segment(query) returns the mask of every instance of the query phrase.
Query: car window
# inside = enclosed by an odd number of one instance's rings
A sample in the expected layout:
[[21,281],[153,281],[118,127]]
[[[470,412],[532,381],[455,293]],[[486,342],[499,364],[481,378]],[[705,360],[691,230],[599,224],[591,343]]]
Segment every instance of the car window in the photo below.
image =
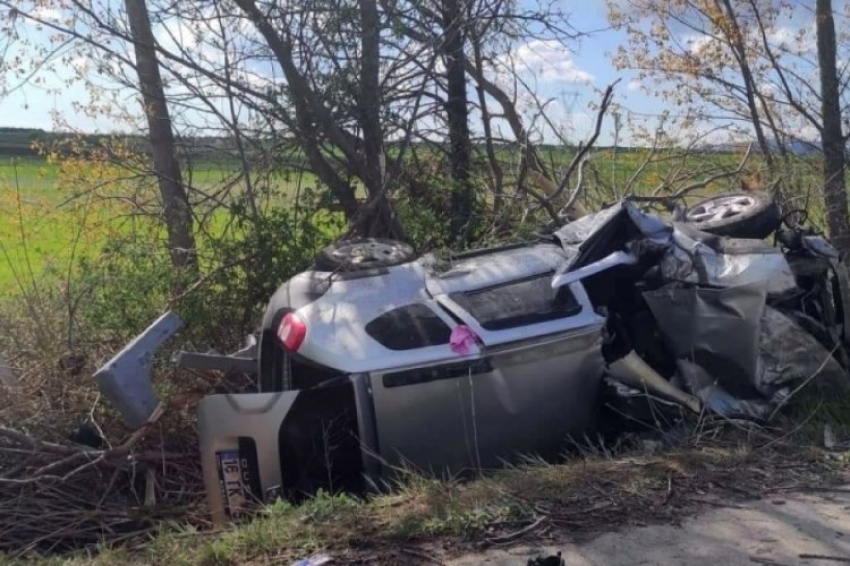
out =
[[413,304],[391,310],[370,321],[365,327],[367,334],[387,348],[393,350],[408,350],[430,346],[448,344],[451,334],[451,330],[448,325],[439,318],[433,310],[423,304]]
[[487,330],[502,330],[569,317],[581,312],[581,307],[567,285],[553,290],[550,284],[554,273],[548,273],[517,281],[477,290],[450,294],[451,299],[468,312]]

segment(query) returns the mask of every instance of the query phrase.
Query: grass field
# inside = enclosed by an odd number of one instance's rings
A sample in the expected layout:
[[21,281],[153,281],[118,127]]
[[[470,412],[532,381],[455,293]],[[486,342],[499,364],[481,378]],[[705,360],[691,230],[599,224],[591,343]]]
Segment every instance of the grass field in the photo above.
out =
[[[132,195],[137,203],[151,204],[157,201],[156,189],[148,182],[144,187],[134,186],[135,180],[126,179],[127,172],[95,165],[88,169],[80,163],[51,163],[44,159],[0,157],[0,274],[0,296],[16,295],[22,288],[29,288],[47,272],[65,274],[80,257],[96,254],[109,239],[122,235],[142,224],[151,224],[150,219],[130,214],[137,209],[121,196]],[[234,164],[220,163],[198,163],[187,177],[192,186],[212,192],[231,181],[237,172]],[[275,192],[285,194],[294,193],[298,187],[296,180],[280,177],[272,179],[256,179],[267,187],[273,183]],[[223,223],[199,210],[207,230],[216,230]],[[96,189],[89,192],[81,190],[87,186]]]
[[0,282],[5,294],[12,292],[40,273],[46,266],[67,262],[74,253],[74,242],[78,241],[81,245],[92,244],[85,228],[91,223],[80,216],[80,211],[60,208],[62,194],[57,188],[59,171],[58,167],[50,166],[43,161],[6,159],[0,161],[0,262]]
[[[129,219],[130,207],[125,197],[130,194],[146,203],[156,203],[156,189],[149,185],[140,190],[126,174],[113,167],[66,159],[61,165],[36,157],[18,158],[0,155],[0,289],[0,296],[14,294],[40,280],[45,272],[64,273],[82,256],[95,254],[109,238],[125,233],[138,218]],[[657,153],[651,163],[644,163],[648,155],[646,151],[605,151],[596,152],[592,167],[584,172],[590,206],[617,200],[628,185],[635,194],[655,194],[665,183],[678,187],[709,177],[720,167],[734,168],[741,156],[730,154],[694,154],[684,157],[676,153]],[[186,177],[190,184],[212,193],[234,179],[238,166],[235,162],[206,160],[195,163]],[[315,185],[315,179],[305,175],[300,182],[293,176],[280,175],[272,178],[256,178],[258,192],[273,193],[278,197],[265,201],[277,206],[288,206],[287,197],[306,186]],[[792,187],[795,193],[813,192],[819,185],[817,163],[801,158],[783,179],[783,184]],[[738,187],[736,179],[725,178],[693,194],[692,198]],[[548,148],[542,158],[555,166],[567,164],[569,156]],[[747,169],[750,173],[762,167],[758,156],[750,158]],[[820,224],[821,218],[815,208],[811,219]],[[207,229],[216,229],[216,219],[208,220]],[[81,190],[87,187],[95,187],[97,195]],[[809,199],[809,208],[817,201]]]

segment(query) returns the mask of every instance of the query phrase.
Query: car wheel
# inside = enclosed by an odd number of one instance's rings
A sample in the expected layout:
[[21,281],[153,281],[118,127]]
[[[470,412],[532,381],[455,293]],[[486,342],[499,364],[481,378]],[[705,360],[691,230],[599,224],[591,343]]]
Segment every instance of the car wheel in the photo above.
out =
[[764,239],[774,232],[781,222],[779,210],[773,198],[769,194],[758,192],[721,195],[704,200],[686,209],[684,213],[684,221],[701,231],[722,236],[737,238]]
[[410,245],[394,240],[367,238],[341,241],[326,247],[317,256],[315,262],[315,269],[322,271],[354,271],[388,267],[398,265],[412,261],[415,257],[415,252]]

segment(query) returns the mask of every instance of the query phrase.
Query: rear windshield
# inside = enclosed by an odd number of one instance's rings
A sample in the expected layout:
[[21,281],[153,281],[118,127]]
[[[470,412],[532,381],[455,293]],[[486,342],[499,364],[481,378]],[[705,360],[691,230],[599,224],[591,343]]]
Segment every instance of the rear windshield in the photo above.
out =
[[554,273],[547,273],[518,281],[473,291],[455,293],[450,296],[457,304],[468,312],[487,330],[497,331],[569,317],[581,313],[581,307],[567,285],[556,289],[551,289],[551,281]]
[[370,321],[365,327],[366,333],[389,350],[408,350],[430,346],[447,344],[450,338],[451,330],[447,324],[440,319],[432,309],[425,305],[416,303],[391,310]]

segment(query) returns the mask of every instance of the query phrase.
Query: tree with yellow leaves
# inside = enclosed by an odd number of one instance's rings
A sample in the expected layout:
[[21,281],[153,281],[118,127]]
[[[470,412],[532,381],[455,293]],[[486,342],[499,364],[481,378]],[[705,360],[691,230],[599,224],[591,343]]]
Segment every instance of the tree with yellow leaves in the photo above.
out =
[[841,113],[850,96],[836,66],[836,48],[847,44],[847,37],[836,39],[834,17],[847,18],[847,14],[836,14],[829,0],[818,0],[815,6],[780,0],[608,0],[610,22],[626,31],[629,41],[614,54],[614,63],[620,68],[638,69],[643,89],[681,107],[698,122],[737,124],[744,135],[754,136],[768,170],[770,183],[777,189],[784,176],[781,169],[800,144],[819,138],[826,157],[823,163],[824,188],[827,222],[832,240],[841,251],[850,251],[850,228],[844,179],[846,137],[841,133]]

